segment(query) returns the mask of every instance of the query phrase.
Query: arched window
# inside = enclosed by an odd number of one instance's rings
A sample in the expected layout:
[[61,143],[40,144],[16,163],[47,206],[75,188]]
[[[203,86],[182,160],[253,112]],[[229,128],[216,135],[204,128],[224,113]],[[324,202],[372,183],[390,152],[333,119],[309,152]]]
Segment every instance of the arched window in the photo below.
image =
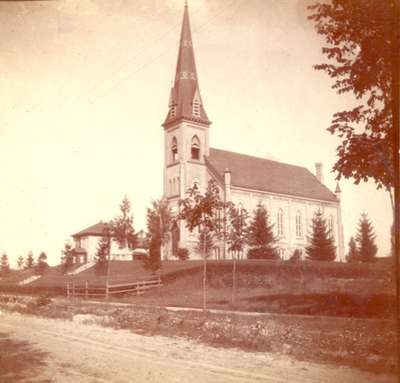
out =
[[334,224],[333,217],[331,214],[328,219],[328,227],[329,231],[329,235],[332,239],[334,236]]
[[192,159],[199,160],[200,158],[200,142],[199,138],[195,135],[196,136],[193,136],[191,143],[191,157]]
[[301,213],[302,212],[298,211],[296,213],[296,236],[298,237],[302,237],[302,218]]
[[177,141],[176,137],[173,137],[172,142],[171,148],[172,156],[172,161],[174,162],[178,160],[178,150]]
[[282,209],[280,209],[278,210],[277,219],[277,224],[278,236],[284,236],[284,214]]

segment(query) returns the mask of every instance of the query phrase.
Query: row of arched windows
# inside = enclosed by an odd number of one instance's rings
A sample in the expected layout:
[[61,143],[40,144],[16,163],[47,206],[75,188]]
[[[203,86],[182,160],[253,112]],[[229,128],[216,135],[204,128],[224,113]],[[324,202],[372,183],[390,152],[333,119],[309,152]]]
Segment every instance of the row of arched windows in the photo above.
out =
[[168,187],[168,195],[172,196],[175,195],[179,194],[179,188],[180,178],[178,177],[170,179],[169,178]]
[[[296,210],[295,223],[295,229],[296,237],[303,237],[304,233],[303,226],[303,221],[302,214],[300,210]],[[284,215],[283,209],[279,209],[277,213],[277,232],[278,236],[283,237],[285,236]],[[334,216],[330,215],[327,221],[329,233],[333,238],[334,236],[334,222],[333,217]]]
[[[285,237],[285,218],[283,209],[279,208],[277,212],[276,221],[277,235],[280,237]],[[300,238],[304,236],[304,229],[303,216],[301,211],[297,209],[295,217],[295,233],[297,238]],[[332,215],[329,215],[327,222],[329,232],[332,237],[334,237],[334,220]],[[238,205],[238,207],[243,208],[241,201]]]
[[[191,140],[191,159],[195,160],[199,160],[200,158],[200,141],[197,135],[194,135]],[[172,160],[173,162],[177,162],[179,157],[178,154],[178,143],[176,138],[175,135],[172,139],[171,148],[171,154]]]

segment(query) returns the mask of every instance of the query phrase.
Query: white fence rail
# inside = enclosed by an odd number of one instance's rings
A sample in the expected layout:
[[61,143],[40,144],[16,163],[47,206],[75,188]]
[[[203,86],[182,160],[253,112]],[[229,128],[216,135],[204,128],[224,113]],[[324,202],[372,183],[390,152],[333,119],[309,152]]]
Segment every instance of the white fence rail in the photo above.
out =
[[113,295],[129,294],[136,295],[141,295],[146,291],[150,289],[160,287],[162,286],[162,282],[160,277],[152,279],[122,284],[107,284],[103,287],[95,286],[90,286],[88,282],[83,285],[77,285],[73,282],[67,283],[66,292],[67,297],[75,297],[79,296],[87,298],[92,297],[103,297],[107,298]]

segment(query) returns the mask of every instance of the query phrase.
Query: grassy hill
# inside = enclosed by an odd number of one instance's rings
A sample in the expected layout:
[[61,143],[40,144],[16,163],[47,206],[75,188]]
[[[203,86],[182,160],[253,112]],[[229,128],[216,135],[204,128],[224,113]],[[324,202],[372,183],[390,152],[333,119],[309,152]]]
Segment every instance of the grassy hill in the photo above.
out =
[[[207,304],[209,308],[249,311],[270,312],[280,312],[300,314],[318,314],[352,316],[375,316],[390,317],[395,307],[394,280],[389,263],[353,264],[322,262],[294,262],[255,260],[236,261],[235,290],[233,290],[233,261],[207,261]],[[26,286],[17,286],[18,282],[33,275],[33,271],[14,272],[7,278],[0,280],[0,291],[13,291],[31,293],[49,292],[65,296],[67,283],[72,283],[76,286],[83,286],[87,282],[91,287],[105,286],[106,282],[113,284],[129,283],[146,280],[154,277],[153,273],[144,269],[141,261],[110,261],[107,275],[97,275],[95,266],[75,275],[62,275],[60,267],[50,267],[41,278]],[[202,307],[202,287],[203,261],[164,261],[161,268],[156,274],[162,278],[163,288],[148,292],[144,295],[123,297],[118,299],[126,302],[189,307]]]

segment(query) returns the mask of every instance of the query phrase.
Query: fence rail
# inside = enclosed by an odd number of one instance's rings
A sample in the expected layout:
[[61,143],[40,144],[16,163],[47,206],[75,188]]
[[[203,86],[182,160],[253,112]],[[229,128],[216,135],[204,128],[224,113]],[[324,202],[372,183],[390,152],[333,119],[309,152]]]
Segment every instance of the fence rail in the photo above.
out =
[[71,297],[82,296],[86,298],[93,297],[103,297],[107,298],[112,295],[125,294],[141,295],[146,291],[150,289],[162,286],[162,282],[160,277],[153,279],[127,283],[125,284],[107,284],[103,287],[94,286],[90,286],[88,282],[85,282],[85,285],[77,285],[73,282],[67,283],[66,289],[66,293],[67,297]]

